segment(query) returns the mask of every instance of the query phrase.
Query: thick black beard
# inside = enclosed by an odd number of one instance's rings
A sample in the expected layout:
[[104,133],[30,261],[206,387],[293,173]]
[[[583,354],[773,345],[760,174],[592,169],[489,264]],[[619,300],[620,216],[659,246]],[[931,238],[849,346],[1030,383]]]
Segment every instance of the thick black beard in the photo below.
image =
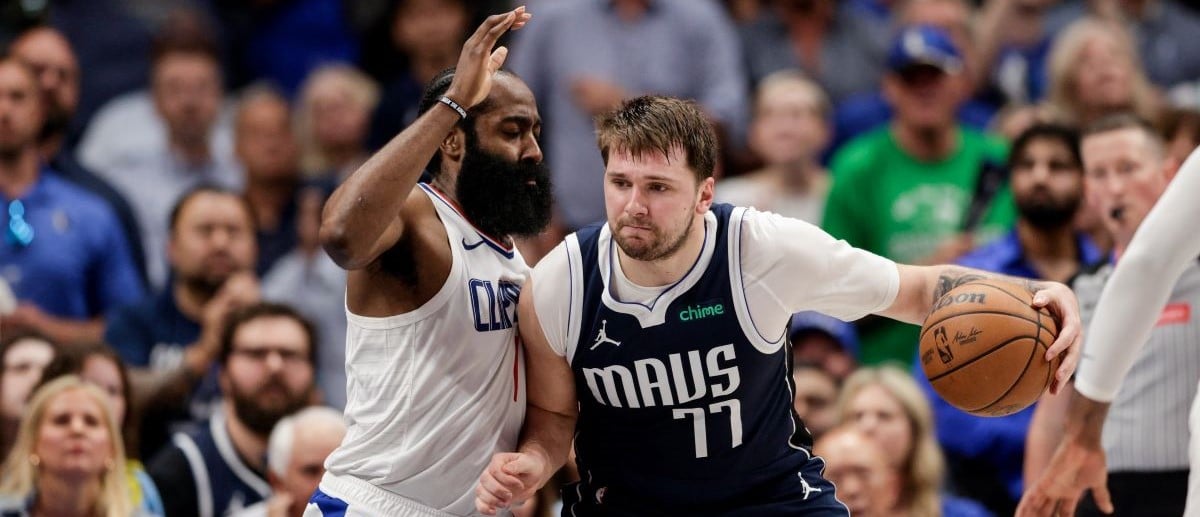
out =
[[[457,180],[455,195],[467,218],[480,230],[493,237],[536,235],[546,228],[551,218],[552,190],[548,168],[541,162],[526,161],[514,162],[482,150],[468,137],[467,150]],[[527,185],[528,180],[537,181],[535,186]]]
[[1076,197],[1059,203],[1053,202],[1046,202],[1017,198],[1016,203],[1020,216],[1027,221],[1034,227],[1045,230],[1051,230],[1061,228],[1072,223],[1082,201],[1082,197]]
[[[253,432],[261,436],[268,436],[279,420],[298,411],[307,405],[308,400],[307,396],[299,396],[287,401],[284,406],[276,408],[263,407],[256,402],[254,394],[242,393],[233,387],[231,395],[233,402],[235,414],[242,423]],[[287,389],[281,381],[273,380],[261,388],[265,389],[273,385],[286,391]]]

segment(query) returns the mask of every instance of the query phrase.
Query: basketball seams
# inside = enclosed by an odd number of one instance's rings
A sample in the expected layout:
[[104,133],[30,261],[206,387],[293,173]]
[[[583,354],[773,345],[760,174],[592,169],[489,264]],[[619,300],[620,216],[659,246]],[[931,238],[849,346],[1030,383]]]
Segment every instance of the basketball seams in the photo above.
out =
[[995,345],[991,348],[980,353],[949,370],[940,373],[927,379],[932,383],[965,367],[970,365],[979,360],[987,357],[992,353],[1007,346],[1012,343],[1024,339],[1033,339],[1033,336],[1025,335],[1019,335],[1011,338]]
[[1018,297],[1007,290],[995,285],[981,281],[972,281],[957,287],[956,288],[968,285],[974,285],[986,287],[999,291],[1012,298],[1037,313],[1037,319],[1035,320],[1018,314],[1014,314],[1010,312],[980,311],[962,312],[947,316],[939,320],[925,322],[919,336],[919,340],[925,337],[926,332],[938,324],[960,315],[967,314],[1002,314],[1022,319],[1036,324],[1041,328],[1051,331],[1050,327],[1041,324],[1041,310],[1030,306],[1031,300],[1024,300]]
[[1001,394],[995,399],[989,403],[979,408],[965,410],[971,413],[975,413],[983,411],[997,404],[1005,399],[1021,382],[1024,378],[1024,375],[1029,369],[1037,352],[1041,340],[1035,340],[1025,366],[1021,369],[1022,373],[1016,377],[1010,386]]

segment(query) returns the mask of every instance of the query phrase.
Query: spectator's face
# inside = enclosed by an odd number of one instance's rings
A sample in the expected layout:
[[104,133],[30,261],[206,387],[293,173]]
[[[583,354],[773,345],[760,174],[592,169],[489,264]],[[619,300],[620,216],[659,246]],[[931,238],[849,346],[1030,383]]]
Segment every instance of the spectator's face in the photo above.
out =
[[1120,49],[1116,39],[1101,35],[1095,35],[1084,45],[1075,61],[1075,95],[1081,104],[1092,109],[1113,111],[1131,106],[1133,101],[1133,67],[1128,54]]
[[301,515],[308,500],[315,491],[325,471],[324,466],[325,459],[339,446],[345,434],[344,429],[327,426],[318,426],[312,429],[295,429],[294,441],[290,463],[288,464],[286,476],[277,483],[275,489],[291,495],[293,504],[291,515]]
[[82,370],[79,375],[83,380],[100,388],[109,398],[110,408],[114,421],[119,423],[124,421],[126,406],[124,395],[124,387],[118,366],[111,358],[99,355],[95,355],[86,359]]
[[288,106],[282,99],[260,97],[241,107],[237,117],[235,151],[244,168],[248,179],[255,182],[273,183],[298,180],[297,157],[297,148],[292,131]]
[[792,339],[794,359],[798,362],[805,362],[818,365],[826,372],[838,379],[844,379],[852,373],[856,366],[855,360],[838,341],[825,332],[817,331],[806,331],[798,334]]
[[215,291],[233,274],[240,271],[252,270],[257,259],[255,236],[250,215],[242,202],[234,195],[204,192],[196,195],[185,204],[179,215],[168,246],[168,254],[174,271],[181,281]]
[[1169,183],[1170,175],[1160,149],[1156,149],[1146,134],[1139,129],[1129,128],[1090,135],[1083,139],[1082,148],[1086,174],[1086,192],[1089,200],[1102,217],[1106,226],[1117,243],[1128,244],[1137,228]]
[[356,99],[348,78],[330,72],[314,84],[308,99],[314,140],[320,149],[362,149],[365,145],[370,116],[368,109],[360,100]]
[[835,485],[838,499],[843,502],[854,516],[873,517],[884,515],[896,496],[895,476],[887,464],[884,454],[879,445],[861,433],[851,430],[839,430],[817,443],[815,453],[824,459],[826,464],[824,476]]
[[43,133],[55,134],[65,130],[78,105],[80,93],[79,72],[78,62],[68,42],[61,34],[51,29],[37,29],[16,41],[12,48],[13,56],[28,65],[36,73],[46,113],[47,130]]
[[0,64],[0,157],[14,157],[34,144],[43,122],[43,113],[40,101],[40,94],[32,73],[12,61]]
[[900,71],[887,73],[883,80],[885,96],[895,110],[895,116],[898,121],[922,130],[949,128],[955,123],[955,113],[959,105],[964,77],[960,74],[954,75],[948,74],[935,66],[917,64],[906,67]]
[[314,372],[309,357],[310,343],[302,325],[289,317],[279,316],[263,316],[241,324],[234,333],[231,353],[221,373],[222,389],[233,406],[237,417],[253,431],[265,437],[280,419],[306,406],[312,396]]
[[39,339],[27,338],[14,343],[3,356],[3,371],[0,377],[0,416],[7,420],[19,420],[31,391],[40,380],[42,371],[53,360],[54,350],[50,344]]
[[1011,173],[1011,185],[1016,204],[1022,217],[1036,227],[1050,229],[1062,227],[1071,223],[1080,206],[1083,195],[1083,182],[1082,165],[1077,163],[1066,143],[1060,140],[1051,138],[1039,138],[1030,141],[1015,159]]
[[445,57],[437,55],[450,51],[452,57],[465,38],[469,22],[466,10],[462,2],[441,0],[407,0],[397,12],[392,25],[392,39],[397,48],[415,55],[425,57]]
[[162,57],[154,67],[152,79],[152,91],[157,109],[164,120],[169,131],[174,138],[190,144],[206,141],[218,115],[222,98],[222,90],[218,64],[209,56],[198,53],[173,53]]
[[874,384],[861,389],[849,403],[849,422],[880,445],[885,452],[887,463],[891,468],[897,469],[902,467],[913,446],[913,440],[911,424],[900,402],[881,386]]
[[795,387],[794,409],[815,437],[819,437],[836,423],[836,415],[834,404],[838,394],[836,386],[832,377],[823,371],[812,368],[797,368],[792,375]]
[[653,151],[637,158],[622,150],[611,150],[606,169],[604,190],[608,222],[618,246],[631,258],[643,261],[653,261],[668,258],[683,248],[693,229],[695,218],[703,216],[712,200],[712,178],[707,178],[698,187],[695,173],[688,166],[685,151],[675,146],[668,157]]
[[77,479],[97,478],[114,465],[114,443],[109,431],[107,409],[85,391],[78,389],[70,389],[59,394],[48,401],[38,431],[34,452],[40,459],[39,470],[52,475]]
[[822,112],[814,86],[799,82],[793,83],[789,82],[764,90],[756,105],[750,136],[750,144],[768,166],[783,166],[803,163],[817,159],[818,155],[829,142],[830,134],[828,123]]

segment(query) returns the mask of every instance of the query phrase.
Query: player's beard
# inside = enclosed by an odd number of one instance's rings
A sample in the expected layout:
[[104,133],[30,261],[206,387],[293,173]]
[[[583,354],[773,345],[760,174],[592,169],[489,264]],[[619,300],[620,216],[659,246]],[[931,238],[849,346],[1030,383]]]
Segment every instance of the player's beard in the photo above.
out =
[[670,257],[680,250],[689,238],[696,213],[692,213],[690,218],[676,236],[666,235],[660,227],[650,226],[653,239],[649,241],[630,238],[622,234],[621,228],[627,225],[642,226],[650,224],[646,222],[640,222],[624,217],[618,220],[617,226],[613,231],[614,238],[621,250],[629,257],[639,261],[650,262]]
[[[258,390],[248,393],[238,389],[235,383],[230,383],[234,410],[237,417],[248,428],[255,433],[262,436],[269,435],[276,423],[284,417],[288,416],[305,407],[309,401],[308,393],[295,394],[291,392],[282,380],[277,377],[271,377]],[[265,404],[260,402],[259,397],[268,389],[278,390],[285,395],[283,400],[272,404]]]
[[544,163],[527,160],[514,162],[480,149],[475,139],[468,135],[467,150],[457,181],[455,194],[467,218],[480,230],[493,237],[516,236],[531,236],[539,233],[548,225],[551,216],[552,188],[548,169]]
[[1034,227],[1045,230],[1050,230],[1064,227],[1071,224],[1082,202],[1082,195],[1073,195],[1063,199],[1056,199],[1048,189],[1038,188],[1034,192],[1042,194],[1037,196],[1030,195],[1018,196],[1015,201],[1020,215]]

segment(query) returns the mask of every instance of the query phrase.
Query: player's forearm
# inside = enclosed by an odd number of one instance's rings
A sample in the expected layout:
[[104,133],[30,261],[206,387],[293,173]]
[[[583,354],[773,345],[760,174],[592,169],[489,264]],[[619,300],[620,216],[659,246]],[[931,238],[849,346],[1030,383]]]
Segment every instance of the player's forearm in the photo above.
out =
[[999,279],[1025,286],[1032,291],[1044,288],[1048,283],[993,273],[981,270],[954,265],[919,266],[899,265],[901,278],[901,286],[896,300],[890,308],[880,314],[888,317],[913,324],[921,324],[938,299],[955,288],[967,283],[980,280]]
[[533,455],[539,458],[545,467],[539,478],[539,487],[544,485],[566,462],[569,454],[576,422],[577,416],[557,413],[539,408],[531,404],[528,407],[519,448],[519,452]]
[[1067,409],[1067,417],[1064,432],[1064,437],[1077,443],[1097,449],[1101,448],[1101,436],[1104,423],[1111,403],[1092,400],[1073,388],[1069,394],[1070,398]]
[[460,115],[448,106],[439,103],[419,118],[361,166],[335,190],[326,203],[323,211],[320,238],[323,246],[339,265],[360,265],[374,258],[367,256],[388,227],[396,220],[410,192],[416,184],[425,166],[438,150],[439,146],[460,119]]

